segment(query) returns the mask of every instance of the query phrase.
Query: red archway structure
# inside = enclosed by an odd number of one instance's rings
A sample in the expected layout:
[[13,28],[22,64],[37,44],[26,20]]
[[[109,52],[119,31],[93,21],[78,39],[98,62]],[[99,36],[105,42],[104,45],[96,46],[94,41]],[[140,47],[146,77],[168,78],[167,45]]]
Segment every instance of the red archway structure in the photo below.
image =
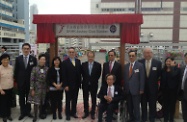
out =
[[[143,22],[143,18],[142,14],[91,14],[87,15],[83,14],[85,15],[34,15],[33,23],[38,25],[37,26],[37,43],[50,43],[51,52],[50,53],[50,57],[58,55],[57,54],[57,49],[58,45],[54,42],[57,42],[58,36],[56,36],[55,29],[55,25],[58,24],[103,24],[101,25],[110,24],[120,24],[120,50],[120,62],[123,66],[124,62],[125,44],[125,43],[136,44],[140,42],[139,36],[140,32],[140,26]],[[73,34],[72,37],[76,37]],[[51,50],[55,50],[55,52],[53,51]]]

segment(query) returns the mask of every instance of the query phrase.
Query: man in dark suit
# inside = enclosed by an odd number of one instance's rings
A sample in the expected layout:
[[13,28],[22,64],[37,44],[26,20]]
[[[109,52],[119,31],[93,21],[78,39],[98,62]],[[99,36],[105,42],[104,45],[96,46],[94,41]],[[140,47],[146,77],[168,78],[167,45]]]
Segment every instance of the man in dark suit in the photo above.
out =
[[15,61],[14,78],[17,85],[19,96],[20,111],[21,116],[20,114],[19,120],[21,120],[26,116],[32,117],[31,113],[30,115],[31,108],[31,104],[27,103],[27,100],[30,89],[30,77],[32,68],[37,65],[37,61],[36,58],[30,55],[29,55],[31,48],[30,44],[26,43],[25,42],[22,46],[23,55],[18,56]]
[[181,77],[182,75],[181,79],[182,83],[181,81],[181,91],[180,92],[182,96],[182,102],[181,100],[182,104],[182,110],[183,118],[184,122],[187,122],[187,53],[185,53],[184,58],[185,62],[185,66],[180,69],[182,70],[181,73],[182,71]]
[[131,63],[129,63],[125,65],[124,74],[124,79],[125,83],[124,86],[125,92],[127,96],[128,111],[130,116],[130,118],[129,122],[140,122],[140,97],[142,93],[143,95],[144,90],[145,76],[144,71],[145,73],[143,65],[137,61],[136,60],[137,56],[137,52],[133,50],[130,50],[128,54],[130,62]]
[[1,49],[1,55],[8,53],[6,52],[7,50],[8,49],[4,46],[2,46]]
[[[76,55],[75,49],[72,47],[68,49],[68,54],[69,58],[64,61],[63,60],[62,66],[64,77],[64,84],[66,95],[66,120],[70,120],[70,115],[74,117],[74,118],[78,118],[76,114],[77,100],[78,96],[79,88],[81,85],[81,63],[79,59],[75,58],[75,53]],[[70,108],[70,104],[71,102],[71,106]]]
[[91,118],[94,119],[95,119],[95,115],[96,101],[96,96],[98,88],[98,81],[101,75],[101,64],[95,61],[94,62],[95,54],[93,51],[91,51],[87,53],[87,55],[88,61],[87,61],[83,63],[82,64],[82,74],[83,78],[82,85],[83,90],[84,106],[84,110],[85,116],[84,114],[83,119],[87,117],[89,114],[88,101],[89,97],[89,93],[91,93],[92,107],[91,114]]
[[102,80],[102,85],[107,85],[106,81],[105,80],[105,76],[110,73],[116,76],[116,80],[114,84],[115,85],[121,86],[121,74],[122,76],[121,72],[122,74],[121,69],[121,64],[116,61],[115,62],[116,52],[113,50],[112,50],[108,52],[109,61],[104,63],[103,65]]
[[139,61],[141,63],[142,63],[145,69],[145,85],[144,92],[141,96],[141,100],[142,116],[142,122],[148,121],[147,120],[147,102],[149,102],[149,118],[150,122],[155,122],[156,112],[156,104],[158,93],[158,83],[161,73],[161,69],[162,67],[161,62],[153,58],[153,53],[151,48],[146,47],[143,51],[144,58]]
[[118,108],[118,105],[119,101],[123,99],[124,97],[124,95],[122,91],[121,87],[120,87],[116,85],[114,85],[114,83],[116,79],[117,78],[113,75],[111,74],[107,74],[109,75],[106,75],[106,81],[104,82],[107,82],[107,86],[102,86],[98,94],[98,99],[99,97],[101,101],[99,105],[98,122],[102,122],[103,111],[104,112],[105,110],[107,114],[106,121],[107,122],[112,122],[113,114],[114,110]]

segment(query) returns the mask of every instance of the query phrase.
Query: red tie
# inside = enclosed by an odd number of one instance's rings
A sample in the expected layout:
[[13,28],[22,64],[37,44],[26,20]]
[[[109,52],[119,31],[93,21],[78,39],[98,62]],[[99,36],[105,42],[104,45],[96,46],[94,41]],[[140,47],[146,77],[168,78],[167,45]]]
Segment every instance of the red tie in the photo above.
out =
[[109,66],[109,70],[111,74],[112,68],[112,61],[110,61]]
[[109,87],[107,95],[108,96],[112,97],[111,88],[112,87]]
[[129,77],[132,75],[133,67],[132,68],[133,64],[130,64],[129,73]]

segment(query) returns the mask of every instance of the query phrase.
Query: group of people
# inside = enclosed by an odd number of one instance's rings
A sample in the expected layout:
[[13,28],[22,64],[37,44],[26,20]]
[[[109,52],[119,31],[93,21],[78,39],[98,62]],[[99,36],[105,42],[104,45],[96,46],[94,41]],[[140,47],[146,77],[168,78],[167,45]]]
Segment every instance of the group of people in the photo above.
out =
[[[184,122],[187,122],[187,96],[187,53],[183,56],[186,64],[185,67],[179,68],[174,62],[174,60],[171,56],[166,58],[162,69],[162,63],[159,61],[153,58],[153,53],[151,48],[146,47],[143,51],[144,58],[140,60],[137,60],[137,52],[133,50],[128,51],[129,62],[124,67],[124,74],[122,74],[122,65],[117,61],[115,61],[116,53],[114,50],[108,51],[108,61],[101,66],[100,62],[95,61],[95,54],[92,50],[87,53],[87,61],[82,63],[76,56],[75,49],[72,47],[68,49],[68,58],[63,61],[58,57],[54,57],[49,68],[46,64],[46,54],[40,54],[37,60],[34,56],[29,55],[31,48],[30,44],[24,43],[22,46],[23,55],[18,56],[15,61],[14,69],[10,64],[9,66],[10,56],[7,54],[2,54],[1,58],[0,73],[0,114],[3,118],[3,122],[7,122],[7,120],[12,120],[11,113],[11,98],[13,87],[16,87],[18,90],[20,110],[20,115],[18,119],[21,120],[26,116],[33,118],[33,122],[36,122],[38,117],[38,112],[40,118],[46,118],[46,104],[47,98],[49,95],[53,117],[54,121],[57,117],[62,120],[62,105],[63,93],[65,90],[65,113],[67,122],[71,117],[78,118],[77,113],[77,102],[79,89],[83,89],[84,109],[84,114],[82,118],[87,118],[90,114],[92,119],[95,119],[96,103],[97,98],[99,98],[100,102],[98,106],[98,122],[102,122],[103,112],[106,111],[106,122],[112,122],[114,110],[117,108],[120,101],[125,99],[127,102],[127,109],[129,116],[129,122],[144,122],[146,121],[155,122],[156,114],[156,107],[158,92],[161,91],[164,99],[162,107],[164,108],[164,122],[174,122],[175,105],[179,94],[182,98],[182,109]],[[102,73],[102,84],[101,88],[98,88],[98,81]],[[34,117],[31,113],[31,104],[34,104]],[[91,111],[89,111],[89,95],[91,95]],[[149,107],[149,116],[147,113],[147,103]]]

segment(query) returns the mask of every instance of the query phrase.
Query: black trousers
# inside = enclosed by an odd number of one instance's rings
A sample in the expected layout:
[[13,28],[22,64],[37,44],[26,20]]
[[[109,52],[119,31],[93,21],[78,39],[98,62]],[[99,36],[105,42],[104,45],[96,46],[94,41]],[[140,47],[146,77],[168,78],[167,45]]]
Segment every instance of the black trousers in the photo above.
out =
[[50,97],[51,103],[51,107],[53,115],[56,115],[56,111],[58,108],[58,114],[61,114],[62,110],[62,105],[63,91],[50,91]]
[[134,122],[140,122],[140,100],[141,98],[140,97],[142,96],[138,95],[132,95],[130,92],[127,96],[127,107],[130,117],[131,120],[134,120]]
[[2,116],[2,112],[1,111],[2,111],[1,104],[1,97],[0,95],[0,118]]
[[114,110],[118,108],[118,103],[114,104],[115,103],[110,104],[112,103],[108,104],[104,104],[100,103],[99,106],[98,121],[98,122],[102,122],[103,112],[106,111],[107,117],[106,118],[106,122],[112,122],[113,118],[113,116]]
[[21,115],[26,115],[30,114],[31,110],[31,104],[27,102],[28,98],[28,96],[30,89],[24,86],[22,88],[18,88],[19,95],[19,99],[20,109]]
[[40,115],[47,115],[47,109],[49,108],[51,111],[51,107],[50,100],[51,102],[50,96],[50,92],[46,92],[45,100],[44,103],[41,108],[41,112]]
[[182,109],[183,121],[186,122],[187,122],[187,100],[186,100],[183,98],[181,102],[182,102]]
[[156,113],[156,108],[157,94],[150,94],[149,92],[145,92],[145,93],[141,95],[141,102],[142,116],[142,121],[147,121],[147,102],[149,105],[149,118],[150,122],[154,122],[155,121]]
[[[79,89],[79,86],[74,87],[72,90],[70,87],[69,91],[66,91],[66,116],[68,116],[76,114],[77,110],[76,112],[77,105],[77,101]],[[71,107],[70,105],[71,103]]]
[[174,116],[176,103],[177,97],[177,89],[166,89],[164,92],[164,100],[163,104],[164,110],[164,121],[168,121],[173,122],[174,120]]
[[11,116],[11,110],[12,96],[12,89],[6,89],[8,90],[3,90],[5,93],[5,95],[0,95],[1,99],[0,104],[1,108],[0,106],[1,110],[1,115],[3,118]]
[[89,98],[89,92],[91,95],[92,105],[91,114],[94,115],[95,114],[96,104],[96,99],[97,91],[98,87],[94,87],[90,85],[86,86],[83,86],[83,92],[84,106],[84,110],[85,114],[88,114],[89,112],[89,102],[88,104]]

